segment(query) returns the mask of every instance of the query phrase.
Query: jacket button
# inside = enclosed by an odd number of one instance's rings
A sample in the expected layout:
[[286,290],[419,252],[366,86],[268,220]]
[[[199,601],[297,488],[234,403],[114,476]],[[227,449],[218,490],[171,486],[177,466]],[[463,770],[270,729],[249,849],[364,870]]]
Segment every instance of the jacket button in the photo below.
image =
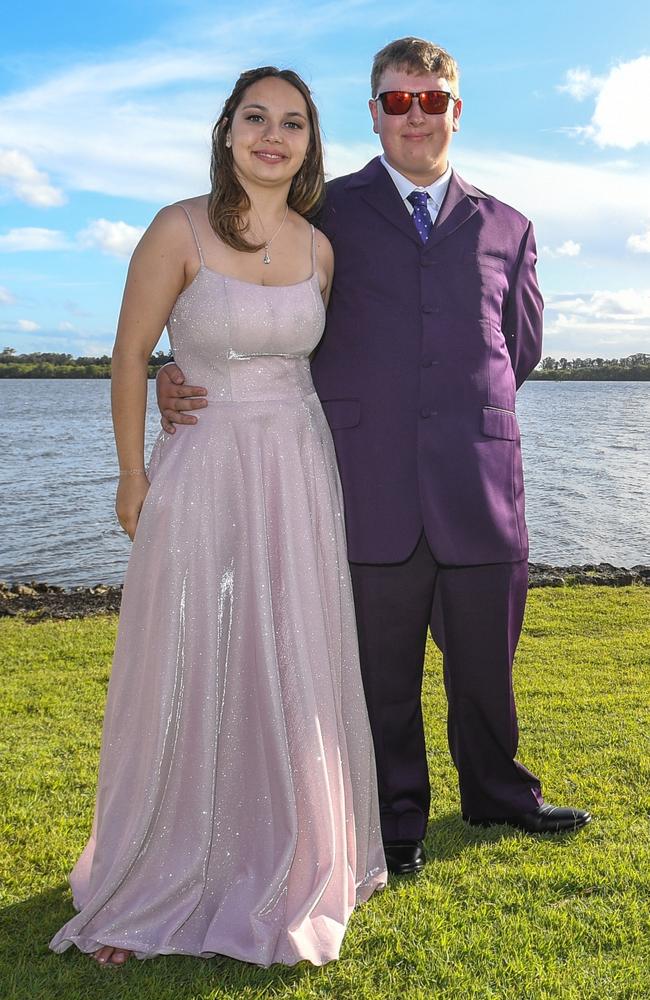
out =
[[424,359],[421,361],[421,365],[424,369],[425,368],[431,367],[433,363],[431,359]]
[[420,416],[424,419],[429,418],[431,415],[431,411],[428,409],[423,407],[420,411]]
[[422,312],[425,314],[431,314],[434,310],[432,306],[430,305],[423,305],[422,308]]

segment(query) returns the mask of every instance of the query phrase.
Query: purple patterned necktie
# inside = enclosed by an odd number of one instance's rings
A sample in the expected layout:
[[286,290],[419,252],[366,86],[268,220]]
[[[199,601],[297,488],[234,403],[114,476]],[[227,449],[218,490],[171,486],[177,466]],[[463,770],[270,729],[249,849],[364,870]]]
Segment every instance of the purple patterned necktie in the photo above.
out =
[[414,190],[406,197],[414,208],[412,218],[418,233],[423,243],[427,242],[433,223],[429,212],[427,206],[429,196],[427,192]]

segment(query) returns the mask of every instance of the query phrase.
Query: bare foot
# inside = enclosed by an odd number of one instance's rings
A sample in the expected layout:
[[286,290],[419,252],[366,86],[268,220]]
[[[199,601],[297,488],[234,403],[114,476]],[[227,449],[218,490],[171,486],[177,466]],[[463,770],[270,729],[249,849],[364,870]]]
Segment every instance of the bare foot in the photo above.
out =
[[104,946],[91,955],[99,964],[107,966],[120,966],[124,964],[132,953],[129,949],[116,948],[111,946]]

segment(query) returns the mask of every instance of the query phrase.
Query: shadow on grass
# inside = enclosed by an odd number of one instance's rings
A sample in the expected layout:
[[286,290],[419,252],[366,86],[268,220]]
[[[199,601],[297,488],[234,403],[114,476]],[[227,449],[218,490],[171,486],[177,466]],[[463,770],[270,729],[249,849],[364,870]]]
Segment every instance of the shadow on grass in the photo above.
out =
[[1,995],[4,1000],[86,1000],[107,997],[128,997],[139,1000],[178,1000],[215,996],[273,997],[278,990],[296,985],[307,975],[317,971],[305,961],[293,967],[274,965],[267,969],[223,957],[199,960],[191,956],[157,956],[154,961],[130,959],[123,968],[104,969],[73,946],[61,955],[49,950],[49,941],[59,928],[74,914],[67,885],[62,883],[56,887],[0,909],[0,935],[5,943],[0,966]]
[[425,841],[425,849],[429,861],[447,861],[459,857],[466,849],[483,844],[493,844],[500,841],[524,837],[554,843],[561,847],[581,834],[581,830],[571,830],[558,834],[554,833],[540,834],[527,834],[513,827],[503,824],[490,827],[471,826],[462,820],[458,813],[450,813],[429,820]]
[[[292,967],[277,965],[267,969],[223,957],[199,960],[191,956],[159,956],[153,961],[129,960],[123,968],[102,968],[73,946],[60,956],[48,949],[49,940],[73,914],[68,885],[62,884],[0,909],[0,935],[5,945],[0,963],[1,1000],[95,1000],[122,998],[133,1000],[199,1000],[203,998],[271,998],[298,988],[306,978],[318,976],[320,971],[305,961]],[[490,828],[470,827],[454,812],[431,819],[425,842],[433,876],[436,862],[452,861],[476,846],[526,836],[519,831],[504,825]],[[552,840],[559,848],[576,834],[569,833],[560,835],[543,835],[543,840]],[[388,892],[403,885],[403,879],[390,879]]]

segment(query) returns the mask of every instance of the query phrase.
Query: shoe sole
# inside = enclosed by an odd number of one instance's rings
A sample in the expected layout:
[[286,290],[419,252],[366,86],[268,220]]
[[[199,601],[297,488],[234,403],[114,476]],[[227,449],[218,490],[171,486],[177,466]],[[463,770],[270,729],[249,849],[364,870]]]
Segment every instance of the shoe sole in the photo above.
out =
[[388,868],[388,872],[392,877],[396,877],[398,878],[412,876],[421,874],[424,870],[426,864],[422,864],[415,867],[399,871],[395,871]]
[[566,825],[558,825],[544,829],[535,830],[527,827],[516,820],[512,819],[499,818],[491,819],[478,819],[463,816],[463,820],[471,826],[477,827],[488,828],[501,825],[506,825],[530,834],[553,834],[573,832],[583,828],[590,823],[592,819],[591,815]]

